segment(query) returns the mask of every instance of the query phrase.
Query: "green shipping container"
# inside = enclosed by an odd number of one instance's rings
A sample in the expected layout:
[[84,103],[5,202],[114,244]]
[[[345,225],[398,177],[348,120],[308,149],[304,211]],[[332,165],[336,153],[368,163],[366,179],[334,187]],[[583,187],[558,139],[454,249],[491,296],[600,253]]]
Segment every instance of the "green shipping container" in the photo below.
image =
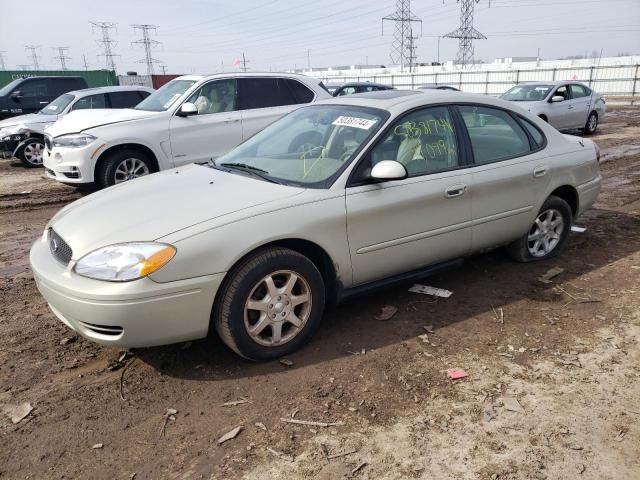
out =
[[0,88],[1,88],[15,79],[24,77],[45,76],[77,76],[82,77],[86,80],[89,87],[112,86],[118,85],[117,79],[115,72],[107,70],[77,71],[46,71],[42,70],[36,71],[20,71],[0,71]]

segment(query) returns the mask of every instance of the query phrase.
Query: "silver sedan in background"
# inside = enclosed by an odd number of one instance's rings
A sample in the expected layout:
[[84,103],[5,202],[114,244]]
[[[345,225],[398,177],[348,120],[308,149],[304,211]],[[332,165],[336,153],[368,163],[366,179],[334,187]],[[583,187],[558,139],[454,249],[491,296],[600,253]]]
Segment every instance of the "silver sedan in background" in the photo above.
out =
[[[275,359],[302,346],[318,327],[326,304],[396,281],[421,278],[475,252],[504,245],[514,259],[524,262],[542,260],[557,255],[568,240],[573,220],[593,204],[601,187],[597,148],[591,140],[562,134],[539,118],[501,100],[458,92],[390,90],[337,98],[301,108],[280,119],[227,154],[206,165],[193,164],[132,180],[83,198],[62,209],[47,225],[41,238],[32,247],[30,260],[37,286],[59,319],[88,339],[109,345],[140,347],[198,339],[214,330],[236,353],[253,360]],[[295,147],[302,130],[308,133],[309,142],[301,149]]]
[[570,130],[581,129],[586,134],[592,134],[596,131],[598,124],[604,117],[606,110],[606,105],[604,97],[581,83],[570,81],[559,81],[555,82],[531,82],[518,84],[503,94],[501,98],[508,101],[518,102],[520,106],[549,123],[559,130]]

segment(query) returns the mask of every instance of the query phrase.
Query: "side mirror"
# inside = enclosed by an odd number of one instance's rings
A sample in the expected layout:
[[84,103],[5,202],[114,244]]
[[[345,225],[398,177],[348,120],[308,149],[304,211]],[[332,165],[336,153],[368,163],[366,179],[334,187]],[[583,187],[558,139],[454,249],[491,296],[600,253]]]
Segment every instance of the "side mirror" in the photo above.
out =
[[393,160],[383,160],[376,164],[371,170],[370,177],[377,180],[397,180],[406,178],[408,174],[406,168],[400,162]]
[[198,110],[195,104],[188,102],[184,103],[184,105],[183,103],[178,112],[178,115],[184,117],[196,115],[198,114]]
[[20,102],[23,97],[22,92],[18,90],[15,90],[17,91],[13,91],[10,95],[10,98],[18,102]]
[[561,102],[565,100],[563,96],[559,95],[556,95],[552,97],[551,100],[552,103]]

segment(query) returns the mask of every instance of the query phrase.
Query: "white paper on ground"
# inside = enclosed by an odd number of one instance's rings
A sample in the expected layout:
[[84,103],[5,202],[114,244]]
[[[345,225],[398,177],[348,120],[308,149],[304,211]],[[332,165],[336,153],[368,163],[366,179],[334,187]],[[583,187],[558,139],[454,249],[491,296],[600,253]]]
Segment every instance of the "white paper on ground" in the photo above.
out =
[[440,297],[447,298],[451,296],[453,292],[447,290],[423,285],[419,284],[415,284],[408,290],[414,293],[418,293]]

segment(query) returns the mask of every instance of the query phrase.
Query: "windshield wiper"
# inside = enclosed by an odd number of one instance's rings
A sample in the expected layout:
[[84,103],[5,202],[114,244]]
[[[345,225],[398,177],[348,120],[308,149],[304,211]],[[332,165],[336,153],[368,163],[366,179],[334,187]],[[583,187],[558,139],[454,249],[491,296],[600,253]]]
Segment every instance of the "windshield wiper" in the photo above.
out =
[[217,164],[213,161],[213,165],[225,167],[229,169],[235,169],[247,172],[252,174],[262,179],[270,182],[279,184],[280,183],[269,176],[268,175],[269,172],[261,168],[250,165],[243,163],[225,163]]

